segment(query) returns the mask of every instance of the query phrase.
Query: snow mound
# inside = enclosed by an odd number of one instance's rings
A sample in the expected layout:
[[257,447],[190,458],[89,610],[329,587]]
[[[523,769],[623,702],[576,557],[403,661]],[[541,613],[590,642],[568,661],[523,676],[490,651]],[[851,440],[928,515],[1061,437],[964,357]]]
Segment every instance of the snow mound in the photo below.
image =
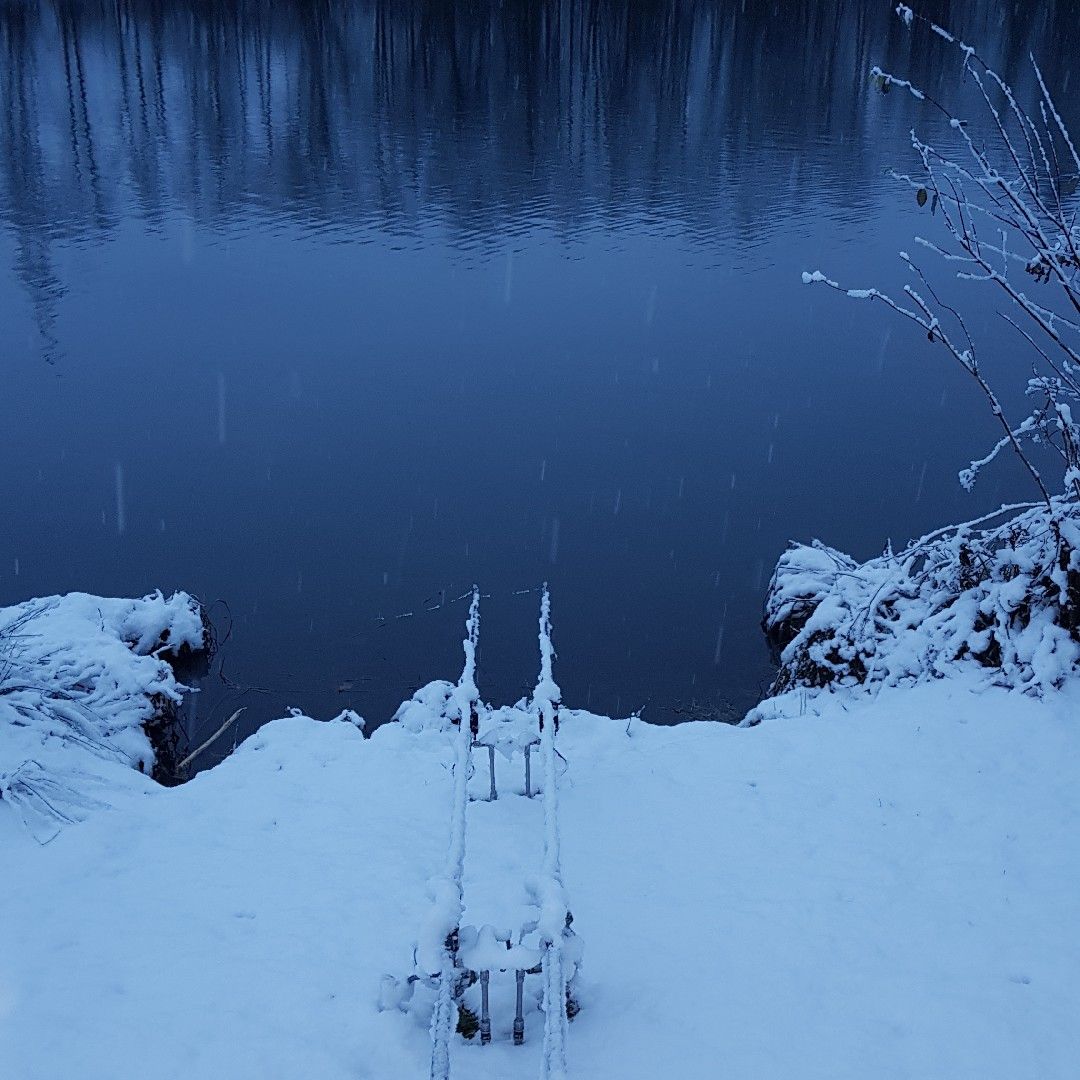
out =
[[[522,753],[525,747],[538,744],[538,709],[534,702],[523,698],[512,706],[499,706],[483,705],[479,710],[480,728],[477,739],[478,746],[492,747],[509,760],[516,754]],[[413,733],[450,730],[453,717],[457,716],[459,707],[455,700],[456,687],[446,680],[435,680],[420,688],[398,708],[393,717],[403,728]]]
[[444,731],[449,729],[453,718],[459,716],[452,701],[456,689],[453,683],[443,680],[435,680],[417,690],[410,699],[399,706],[392,719],[400,723],[403,728],[414,733],[419,733],[426,730]]

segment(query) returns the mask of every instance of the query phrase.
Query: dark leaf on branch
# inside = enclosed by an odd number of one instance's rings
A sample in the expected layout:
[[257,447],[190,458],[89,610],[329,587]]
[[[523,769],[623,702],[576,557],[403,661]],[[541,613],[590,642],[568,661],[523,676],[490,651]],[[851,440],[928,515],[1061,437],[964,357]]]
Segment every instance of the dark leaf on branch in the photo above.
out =
[[917,202],[920,207],[924,207],[928,200],[928,191],[924,188],[919,188],[916,194]]

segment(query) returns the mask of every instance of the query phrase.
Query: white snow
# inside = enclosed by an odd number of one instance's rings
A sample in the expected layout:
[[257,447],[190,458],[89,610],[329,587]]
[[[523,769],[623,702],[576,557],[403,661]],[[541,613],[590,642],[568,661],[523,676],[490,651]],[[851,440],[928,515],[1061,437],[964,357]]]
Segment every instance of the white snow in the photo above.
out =
[[[1073,1077],[1080,1052],[1080,870],[1073,854],[1080,825],[1078,693],[1075,684],[1037,699],[990,689],[975,693],[959,673],[947,680],[866,696],[792,694],[773,703],[775,718],[748,730],[701,722],[660,729],[562,709],[558,745],[568,764],[560,783],[561,857],[589,948],[579,986],[582,1010],[568,1030],[568,1075],[599,1080],[745,1076],[760,1080]],[[385,725],[366,740],[354,724],[294,716],[266,726],[221,765],[177,789],[160,789],[129,768],[112,773],[105,806],[42,847],[0,800],[6,886],[0,892],[0,1054],[4,1075],[24,1080],[346,1079],[424,1077],[431,1048],[423,993],[400,1011],[382,976],[406,976],[428,899],[425,882],[444,863],[454,735],[435,724]],[[536,865],[542,828],[541,802],[520,797],[520,757],[500,766],[498,803],[472,802],[465,920],[508,927],[478,910],[485,895],[523,906],[522,866]],[[543,1025],[537,976],[527,977],[526,1045],[511,1046],[513,975],[492,972],[493,1044],[451,1042],[452,1075],[477,1080],[538,1076]],[[480,769],[471,794],[483,797],[488,779]]]
[[896,85],[906,89],[909,93],[919,101],[925,100],[925,94],[908,80],[900,78],[886,71],[875,65],[871,69],[870,73],[872,78],[882,80],[883,86]]
[[475,971],[513,971],[517,969],[527,970],[536,966],[541,960],[541,951],[513,943],[513,932],[508,929],[498,929],[486,923],[482,928],[462,927],[460,950],[461,960],[465,968]]

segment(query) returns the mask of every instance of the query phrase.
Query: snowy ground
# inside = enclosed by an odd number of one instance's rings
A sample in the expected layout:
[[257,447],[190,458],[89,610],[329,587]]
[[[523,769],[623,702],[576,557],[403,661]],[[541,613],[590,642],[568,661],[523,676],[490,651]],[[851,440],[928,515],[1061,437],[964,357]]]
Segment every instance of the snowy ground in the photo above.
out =
[[[592,1080],[737,1077],[755,1080],[1072,1078],[1080,1055],[1080,877],[1080,732],[1077,687],[1041,703],[953,680],[861,699],[818,698],[815,716],[790,698],[791,716],[748,729],[702,724],[660,728],[566,713],[559,745],[569,764],[561,785],[563,867],[576,925],[585,943],[581,1014],[570,1028],[570,1075]],[[430,1043],[424,1017],[378,1009],[383,974],[408,975],[413,943],[428,906],[425,882],[444,865],[451,786],[449,734],[388,725],[366,740],[354,726],[292,717],[268,725],[219,767],[169,791],[116,764],[101,808],[42,847],[0,801],[0,837],[7,871],[0,894],[0,1059],[3,1075],[21,1080],[342,1079],[427,1077]],[[466,920],[513,923],[523,917],[523,878],[539,871],[542,853],[541,805],[512,794],[521,769],[499,758],[501,800],[470,803],[465,882]],[[511,976],[493,980],[495,1042],[487,1048],[453,1042],[454,1076],[480,1080],[538,1076],[542,1015],[530,1008],[524,1048],[509,1045]],[[472,787],[486,791],[486,760],[480,759]]]

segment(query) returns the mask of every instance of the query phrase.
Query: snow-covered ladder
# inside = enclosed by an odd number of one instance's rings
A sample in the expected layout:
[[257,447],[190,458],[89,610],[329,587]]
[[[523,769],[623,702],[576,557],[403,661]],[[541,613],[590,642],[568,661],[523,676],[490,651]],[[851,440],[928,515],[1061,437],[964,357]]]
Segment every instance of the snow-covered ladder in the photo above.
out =
[[[450,839],[444,873],[434,881],[434,901],[417,954],[425,972],[436,972],[437,994],[430,1027],[432,1042],[430,1080],[450,1080],[450,1046],[459,1000],[466,989],[479,980],[481,988],[480,1045],[491,1042],[489,999],[490,972],[496,967],[488,960],[475,965],[467,962],[474,945],[463,946],[461,921],[464,909],[463,881],[469,780],[474,746],[487,747],[491,777],[490,799],[496,799],[493,744],[479,740],[480,701],[475,679],[479,621],[479,591],[474,587],[468,618],[464,669],[451,698],[449,714],[454,728],[454,784],[452,797]],[[521,957],[530,951],[505,941],[506,963],[497,970],[515,970],[516,998],[513,1037],[515,1046],[524,1043],[523,989],[526,974],[541,974],[544,1021],[541,1080],[563,1080],[566,1076],[566,1046],[568,1021],[577,1011],[566,969],[576,965],[580,947],[571,926],[573,920],[567,906],[561,871],[556,737],[559,729],[560,689],[554,681],[549,589],[544,583],[539,620],[540,672],[532,700],[538,717],[539,737],[524,744],[526,772],[525,794],[531,798],[530,753],[538,745],[543,777],[542,797],[544,826],[543,859],[537,898],[540,914],[535,926],[540,936],[540,961],[525,967]],[[483,927],[479,932],[466,928],[486,945],[476,956],[491,957],[492,927]]]

